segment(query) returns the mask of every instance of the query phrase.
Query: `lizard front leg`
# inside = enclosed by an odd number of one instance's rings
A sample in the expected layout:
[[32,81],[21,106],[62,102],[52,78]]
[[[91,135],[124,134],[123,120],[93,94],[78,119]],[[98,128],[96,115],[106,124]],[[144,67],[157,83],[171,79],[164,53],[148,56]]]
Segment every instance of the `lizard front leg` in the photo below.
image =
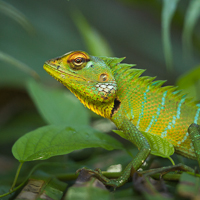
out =
[[94,176],[100,180],[106,185],[112,186],[115,187],[119,187],[126,183],[130,176],[131,170],[132,168],[136,171],[143,163],[150,153],[151,150],[148,142],[146,139],[138,129],[126,118],[124,118],[120,126],[118,126],[120,130],[123,130],[124,134],[125,134],[127,139],[133,143],[138,147],[139,151],[135,157],[126,167],[123,171],[121,175],[118,179],[112,180],[111,180],[107,178],[101,174],[100,170],[95,171],[91,170],[89,170],[90,172],[94,174]]

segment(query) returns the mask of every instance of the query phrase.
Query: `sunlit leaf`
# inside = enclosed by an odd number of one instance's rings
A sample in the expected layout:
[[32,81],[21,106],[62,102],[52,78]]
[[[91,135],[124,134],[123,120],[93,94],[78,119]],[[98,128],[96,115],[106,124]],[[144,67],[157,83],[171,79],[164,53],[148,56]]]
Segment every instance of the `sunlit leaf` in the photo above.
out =
[[180,0],[163,0],[162,20],[162,36],[164,52],[167,69],[170,71],[172,71],[173,60],[172,55],[172,49],[170,37],[170,27],[171,21],[176,9],[177,5],[179,1]]
[[30,132],[18,139],[14,145],[13,144],[12,152],[15,158],[21,162],[36,160],[44,160],[57,155],[62,155],[67,154],[75,150],[84,149],[82,148],[100,147],[104,148],[108,150],[119,149],[123,149],[122,144],[113,138],[107,135],[108,134],[101,133],[89,127],[84,126],[75,128],[69,127],[65,127],[50,125],[35,130]]
[[200,66],[199,66],[195,68],[183,75],[178,78],[176,85],[178,85],[180,89],[185,90],[183,91],[189,95],[187,97],[194,99],[196,101],[200,100],[200,92],[199,94],[200,88]]
[[112,56],[113,54],[108,44],[101,34],[87,22],[86,18],[82,15],[80,11],[76,10],[73,10],[73,12],[71,14],[73,21],[74,19],[75,24],[79,30],[89,51],[92,55],[99,56]]
[[77,98],[76,98],[71,94],[66,92],[67,90],[68,89],[62,90],[55,90],[45,87],[42,85],[36,82],[37,81],[30,80],[28,83],[28,90],[40,113],[47,123],[51,124],[72,125],[85,125],[89,124],[89,115],[86,108],[81,104]]
[[[159,156],[165,158],[169,158],[171,160],[169,157],[174,154],[174,148],[172,144],[166,139],[154,134],[151,134],[146,132],[142,132],[143,136],[146,138],[150,145],[151,149],[151,154],[154,155]],[[123,131],[118,130],[114,130],[114,132],[121,136],[122,138],[127,139],[125,133],[124,135]]]
[[151,154],[165,158],[169,158],[170,156],[174,154],[174,148],[172,144],[166,139],[165,138],[161,138],[159,135],[151,134],[146,132],[142,132],[142,133],[144,136],[148,141],[150,145],[151,149]]
[[18,10],[9,4],[4,1],[0,0],[0,12],[1,12],[10,17],[21,25],[27,32],[31,33],[31,34],[35,32],[33,27],[24,15]]
[[187,10],[187,12],[185,18],[183,33],[182,40],[183,38],[184,49],[186,54],[186,49],[188,50],[187,52],[190,52],[191,50],[191,43],[192,33],[199,17],[200,15],[200,1],[198,0],[192,0],[190,1],[189,2],[189,6]]

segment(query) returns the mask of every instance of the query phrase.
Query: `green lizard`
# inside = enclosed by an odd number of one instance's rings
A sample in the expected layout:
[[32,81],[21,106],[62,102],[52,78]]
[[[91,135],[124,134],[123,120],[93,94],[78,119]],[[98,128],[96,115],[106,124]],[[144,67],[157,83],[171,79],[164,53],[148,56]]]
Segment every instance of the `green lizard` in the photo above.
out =
[[[115,180],[110,180],[105,177],[98,171],[91,171],[106,184],[118,187],[124,184],[129,177],[132,167],[136,170],[140,167],[151,152],[153,144],[148,140],[148,136],[156,135],[155,143],[158,139],[171,145],[176,152],[188,158],[200,160],[199,139],[199,125],[194,125],[200,123],[200,105],[196,104],[184,96],[180,91],[176,90],[176,87],[170,86],[161,87],[165,81],[153,81],[155,77],[140,76],[145,70],[133,68],[134,65],[120,63],[124,58],[97,57],[88,55],[86,52],[78,51],[70,52],[60,57],[45,62],[44,69],[52,76],[64,85],[87,107],[97,114],[109,119],[122,131],[115,132],[130,141],[138,147],[139,151],[136,156],[129,164],[123,172],[121,177]],[[189,125],[190,127],[188,132]]]

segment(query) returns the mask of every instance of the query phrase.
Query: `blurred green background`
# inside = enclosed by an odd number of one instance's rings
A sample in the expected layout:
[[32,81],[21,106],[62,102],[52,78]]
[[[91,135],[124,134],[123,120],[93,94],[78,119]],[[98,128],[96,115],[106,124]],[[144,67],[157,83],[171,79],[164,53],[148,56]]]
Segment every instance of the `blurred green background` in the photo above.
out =
[[[46,84],[55,87],[64,87],[58,83],[44,71],[42,66],[46,60],[56,57],[73,50],[83,50],[93,55],[106,56],[126,57],[125,62],[130,63],[137,64],[137,68],[147,69],[144,75],[155,76],[159,79],[168,80],[167,84],[176,84],[176,82],[186,88],[196,100],[200,99],[198,96],[200,71],[198,67],[200,64],[200,22],[199,18],[200,8],[198,1],[182,0],[178,1],[156,0],[103,0],[99,1],[95,0],[61,0],[57,1],[53,0],[32,1],[22,0],[9,0],[5,1],[0,1],[0,153],[0,173],[9,170],[8,166],[12,166],[13,159],[11,153],[11,148],[14,142],[22,135],[30,131],[47,123],[41,118],[27,92],[26,87],[27,80],[32,76],[36,78],[38,73],[40,80]],[[184,77],[177,81],[179,77]]]
[[[126,63],[135,63],[140,68],[148,69],[146,74],[152,76],[157,76],[161,79],[168,79],[170,84],[173,84],[178,76],[199,64],[200,44],[200,25],[199,20],[196,25],[192,36],[194,40],[192,57],[189,61],[184,59],[182,47],[182,41],[183,27],[187,9],[190,1],[180,1],[177,6],[176,12],[171,25],[171,37],[173,53],[173,63],[174,73],[167,73],[163,50],[161,29],[162,1],[136,1],[105,0],[98,1],[90,0],[69,0],[71,1],[63,0],[58,1],[52,0],[35,1],[17,0],[4,1],[22,13],[30,23],[32,27],[26,27],[27,31],[17,22],[17,17],[11,18],[9,13],[0,12],[0,21],[1,25],[0,32],[0,50],[5,53],[26,64],[37,72],[43,80],[53,80],[50,76],[46,74],[42,67],[43,63],[48,59],[61,55],[72,50],[82,50],[89,51],[85,41],[75,23],[76,13],[77,9],[81,12],[91,26],[104,37],[111,49],[114,56],[120,57],[127,56]],[[1,62],[0,75],[0,82],[1,86],[19,86],[23,87],[27,74],[6,63]],[[91,54],[95,52],[88,52]]]

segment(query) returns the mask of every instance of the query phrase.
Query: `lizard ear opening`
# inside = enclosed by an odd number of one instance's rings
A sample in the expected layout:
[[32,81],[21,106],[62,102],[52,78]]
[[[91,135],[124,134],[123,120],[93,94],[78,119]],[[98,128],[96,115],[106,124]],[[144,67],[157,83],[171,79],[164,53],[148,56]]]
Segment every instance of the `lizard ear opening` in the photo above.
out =
[[104,74],[100,74],[99,79],[100,82],[107,82],[108,80],[108,74],[106,73],[102,73]]
[[115,98],[114,103],[113,109],[112,109],[111,113],[111,117],[119,110],[121,103],[119,99]]

